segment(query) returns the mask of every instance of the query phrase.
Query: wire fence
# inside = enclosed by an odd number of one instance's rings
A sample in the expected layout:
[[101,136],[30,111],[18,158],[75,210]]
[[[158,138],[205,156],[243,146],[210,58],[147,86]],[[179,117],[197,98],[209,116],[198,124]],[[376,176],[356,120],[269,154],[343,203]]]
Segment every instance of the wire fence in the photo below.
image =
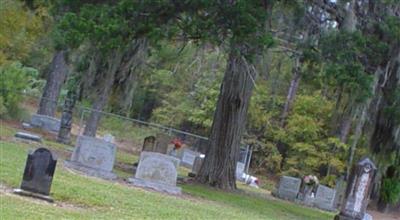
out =
[[[172,138],[179,138],[185,147],[198,152],[205,153],[208,146],[208,138],[203,136],[184,131],[157,123],[144,121],[108,112],[96,110],[83,105],[81,103],[77,103],[74,108],[73,118],[74,124],[72,128],[72,133],[75,135],[82,135],[89,117],[92,112],[96,112],[101,114],[101,118],[98,127],[96,135],[99,136],[103,136],[110,133],[122,147],[129,148],[134,151],[140,151],[145,137],[150,136],[155,136],[160,133],[162,133]],[[61,118],[65,97],[57,101],[24,92],[18,92],[18,94],[24,97],[21,107],[31,113],[36,113],[39,107],[41,100],[45,100],[56,104],[55,118]]]

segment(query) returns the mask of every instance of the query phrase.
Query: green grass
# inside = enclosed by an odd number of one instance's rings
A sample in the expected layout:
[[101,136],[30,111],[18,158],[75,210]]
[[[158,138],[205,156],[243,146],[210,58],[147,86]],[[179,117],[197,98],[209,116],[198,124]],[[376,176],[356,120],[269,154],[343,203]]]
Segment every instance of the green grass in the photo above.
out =
[[[295,219],[320,220],[333,218],[333,214],[303,207],[283,201],[267,199],[242,193],[229,193],[198,185],[182,185],[184,196],[173,196],[133,187],[120,182],[111,182],[76,174],[63,168],[62,163],[63,157],[58,162],[50,195],[55,199],[56,203],[52,204],[11,194],[0,189],[0,219],[268,219],[291,220]],[[25,144],[0,141],[0,183],[9,189],[19,186],[21,180],[29,145]],[[117,161],[130,162],[137,157],[118,154]],[[50,149],[62,149],[63,145],[54,145],[50,142],[45,142]],[[117,170],[116,173],[121,176],[129,174],[123,171]],[[182,175],[186,174],[187,170],[179,169]],[[242,191],[246,190],[246,186],[241,186]]]

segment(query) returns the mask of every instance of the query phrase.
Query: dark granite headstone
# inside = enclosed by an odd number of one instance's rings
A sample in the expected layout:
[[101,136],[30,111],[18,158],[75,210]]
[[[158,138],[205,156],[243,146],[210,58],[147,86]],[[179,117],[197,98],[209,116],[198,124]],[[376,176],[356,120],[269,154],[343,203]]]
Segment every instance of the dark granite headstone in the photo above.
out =
[[368,158],[364,158],[356,164],[351,173],[349,182],[347,186],[345,198],[339,215],[335,216],[335,220],[360,220],[364,218],[365,212],[367,207],[372,186],[372,181],[375,175],[377,169],[373,162]]
[[[55,170],[57,161],[49,150],[45,148],[37,148],[34,152],[29,154],[26,163],[23,178],[20,189],[16,189],[14,192],[25,195],[28,195],[48,200],[52,200],[47,196],[49,195],[53,177]],[[43,197],[39,196],[43,194]]]
[[57,141],[61,143],[68,144],[70,144],[71,140],[71,133],[73,117],[73,110],[76,102],[76,98],[77,98],[74,91],[68,91],[67,96],[64,103],[63,110],[60,123],[60,129],[58,133]]
[[154,136],[149,136],[145,138],[144,141],[142,149],[142,151],[150,151],[150,152],[154,151],[154,150],[156,139]]

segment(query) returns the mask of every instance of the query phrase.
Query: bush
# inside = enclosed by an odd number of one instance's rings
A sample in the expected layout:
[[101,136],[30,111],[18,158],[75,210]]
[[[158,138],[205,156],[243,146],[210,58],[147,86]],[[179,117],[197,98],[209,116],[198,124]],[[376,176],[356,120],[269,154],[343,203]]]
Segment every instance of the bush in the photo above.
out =
[[384,180],[383,178],[380,194],[380,196],[383,201],[390,204],[396,204],[399,200],[400,202],[400,179],[398,178],[385,178]]
[[0,117],[4,118],[8,116],[14,118],[21,116],[21,109],[19,108],[19,104],[23,98],[22,93],[29,89],[30,89],[30,82],[33,82],[38,73],[35,69],[25,67],[21,64],[17,62],[13,63],[0,66],[0,88],[1,92],[0,99]]

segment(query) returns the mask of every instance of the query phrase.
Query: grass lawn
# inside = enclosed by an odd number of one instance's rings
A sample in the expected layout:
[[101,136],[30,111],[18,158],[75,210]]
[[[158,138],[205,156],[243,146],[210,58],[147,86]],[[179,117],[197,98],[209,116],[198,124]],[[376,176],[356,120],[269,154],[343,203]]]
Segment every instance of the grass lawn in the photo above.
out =
[[[111,182],[76,174],[63,168],[62,164],[63,158],[59,158],[52,186],[51,195],[56,202],[52,204],[34,199],[18,196],[10,193],[10,189],[19,186],[22,176],[29,145],[10,141],[4,141],[8,135],[14,134],[11,128],[0,127],[0,137],[4,140],[0,142],[0,219],[140,219],[271,219],[284,220],[305,219],[309,220],[313,219],[320,220],[333,218],[333,214],[303,207],[283,201],[270,199],[240,193],[229,193],[198,185],[181,185],[183,192],[183,196],[173,196],[146,190],[126,185],[123,181]],[[118,154],[117,160],[124,161],[130,161],[136,157]],[[54,145],[50,142],[45,142],[48,148],[59,151],[63,145]],[[128,175],[122,171],[116,171],[118,175],[124,177]]]

